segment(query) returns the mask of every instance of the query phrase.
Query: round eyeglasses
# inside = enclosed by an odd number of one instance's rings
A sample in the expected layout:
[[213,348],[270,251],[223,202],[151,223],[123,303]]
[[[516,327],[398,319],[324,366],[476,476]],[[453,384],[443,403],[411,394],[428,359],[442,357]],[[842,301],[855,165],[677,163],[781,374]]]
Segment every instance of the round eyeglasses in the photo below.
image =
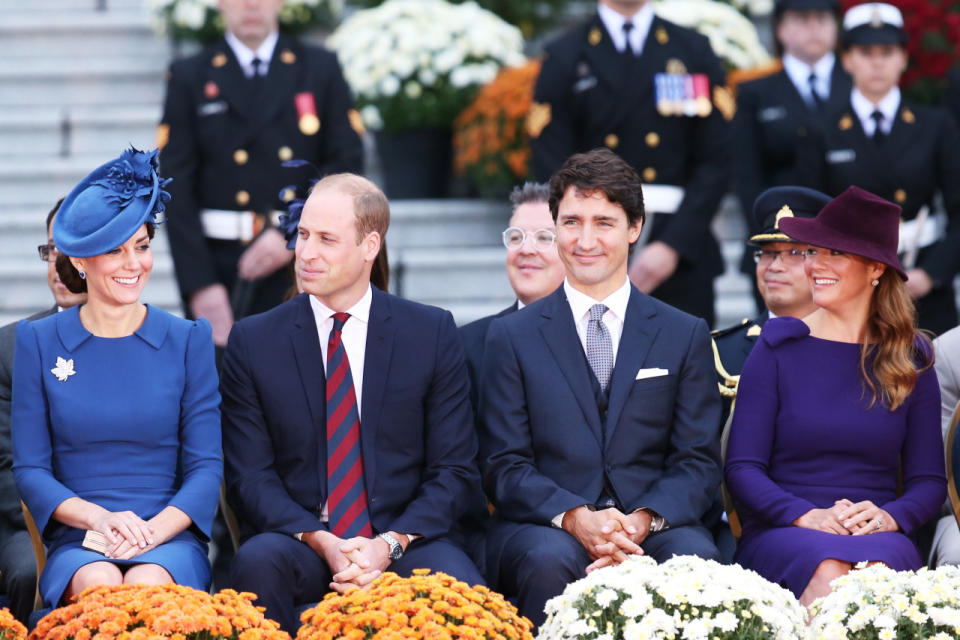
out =
[[519,250],[525,243],[529,237],[535,250],[540,251],[548,250],[553,247],[556,239],[556,235],[554,231],[550,229],[538,229],[531,232],[527,232],[517,227],[510,227],[502,232],[502,238],[504,246],[509,250]]

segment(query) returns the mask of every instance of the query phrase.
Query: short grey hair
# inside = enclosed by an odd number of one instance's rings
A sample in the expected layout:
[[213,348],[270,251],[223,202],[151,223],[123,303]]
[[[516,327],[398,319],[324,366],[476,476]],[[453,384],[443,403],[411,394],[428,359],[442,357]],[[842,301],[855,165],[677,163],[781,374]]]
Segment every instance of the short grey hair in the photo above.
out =
[[524,184],[516,186],[510,194],[509,199],[512,207],[511,214],[517,210],[521,205],[531,203],[548,203],[550,192],[548,184],[531,182],[525,182]]

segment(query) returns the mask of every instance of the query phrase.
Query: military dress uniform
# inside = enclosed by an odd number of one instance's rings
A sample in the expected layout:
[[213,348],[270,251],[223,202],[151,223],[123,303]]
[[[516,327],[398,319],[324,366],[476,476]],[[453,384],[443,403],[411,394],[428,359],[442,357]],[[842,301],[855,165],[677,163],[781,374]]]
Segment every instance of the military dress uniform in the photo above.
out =
[[[305,186],[317,173],[362,172],[361,124],[335,54],[280,35],[264,75],[247,78],[225,39],[196,55],[171,64],[163,117],[158,133],[163,175],[171,177],[168,231],[177,279],[185,304],[196,290],[221,282],[232,292],[237,279],[237,261],[247,246],[266,225],[275,224],[285,202],[296,195],[287,185]],[[292,283],[289,270],[281,269],[258,282],[246,310],[250,313],[264,311],[279,303]],[[309,161],[316,167],[284,168],[281,163],[294,159]]]
[[653,16],[639,56],[618,51],[599,14],[548,45],[526,125],[531,137],[534,172],[539,181],[547,181],[571,154],[604,146],[613,150],[637,170],[646,185],[664,185],[673,196],[662,199],[645,187],[645,205],[651,230],[648,241],[662,241],[680,253],[680,262],[675,273],[652,293],[660,299],[713,323],[713,278],[724,269],[719,249],[709,225],[729,184],[729,144],[727,120],[733,117],[734,101],[725,88],[722,68],[707,39],[694,31]]

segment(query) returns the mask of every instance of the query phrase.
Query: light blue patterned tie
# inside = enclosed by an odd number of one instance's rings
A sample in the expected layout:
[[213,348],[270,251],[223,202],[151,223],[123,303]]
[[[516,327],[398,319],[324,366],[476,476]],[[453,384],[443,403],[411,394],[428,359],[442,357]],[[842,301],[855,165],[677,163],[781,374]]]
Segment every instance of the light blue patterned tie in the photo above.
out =
[[602,388],[607,389],[614,365],[614,360],[611,337],[608,329],[602,321],[602,317],[608,309],[604,304],[595,304],[589,310],[590,315],[587,326],[586,335],[586,351],[589,364]]

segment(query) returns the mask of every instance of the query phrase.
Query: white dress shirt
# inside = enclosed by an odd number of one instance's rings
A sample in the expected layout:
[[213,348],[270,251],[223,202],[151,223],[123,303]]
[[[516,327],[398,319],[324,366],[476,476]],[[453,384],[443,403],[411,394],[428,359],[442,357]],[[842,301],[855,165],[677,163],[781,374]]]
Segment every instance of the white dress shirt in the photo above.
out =
[[604,4],[598,4],[597,8],[599,16],[610,36],[617,51],[624,52],[626,47],[626,38],[623,27],[626,22],[632,22],[634,26],[630,33],[630,44],[636,55],[641,55],[654,15],[652,3],[648,2],[629,19]]
[[615,365],[620,338],[622,334],[625,315],[630,295],[631,287],[629,279],[625,278],[624,284],[602,301],[598,301],[574,288],[566,278],[564,282],[564,291],[571,309],[579,338],[586,355],[586,334],[590,308],[594,305],[600,303],[608,307],[602,318],[603,322],[610,334]]
[[821,58],[812,66],[789,54],[784,54],[782,58],[784,70],[806,103],[812,106],[813,102],[809,79],[812,72],[815,76],[814,84],[818,95],[824,101],[829,100],[833,69],[835,62],[835,53],[829,52]]
[[256,51],[250,49],[228,30],[225,35],[225,39],[233,52],[246,78],[252,78],[254,73],[252,61],[255,57],[260,60],[259,75],[266,75],[279,35],[277,30],[267,36]]
[[[364,295],[356,304],[346,311],[350,316],[344,324],[342,331],[342,340],[348,359],[356,397],[359,416],[362,420],[361,407],[364,360],[370,310],[372,299],[372,290],[369,285]],[[316,322],[319,340],[323,356],[323,365],[326,374],[328,344],[333,325],[334,310],[328,308],[314,296],[310,296],[310,303]]]
[[901,100],[901,93],[899,88],[895,86],[876,105],[871,102],[855,87],[851,92],[851,105],[862,125],[866,137],[870,138],[875,134],[876,123],[871,116],[878,109],[883,115],[881,127],[884,134],[890,134]]

